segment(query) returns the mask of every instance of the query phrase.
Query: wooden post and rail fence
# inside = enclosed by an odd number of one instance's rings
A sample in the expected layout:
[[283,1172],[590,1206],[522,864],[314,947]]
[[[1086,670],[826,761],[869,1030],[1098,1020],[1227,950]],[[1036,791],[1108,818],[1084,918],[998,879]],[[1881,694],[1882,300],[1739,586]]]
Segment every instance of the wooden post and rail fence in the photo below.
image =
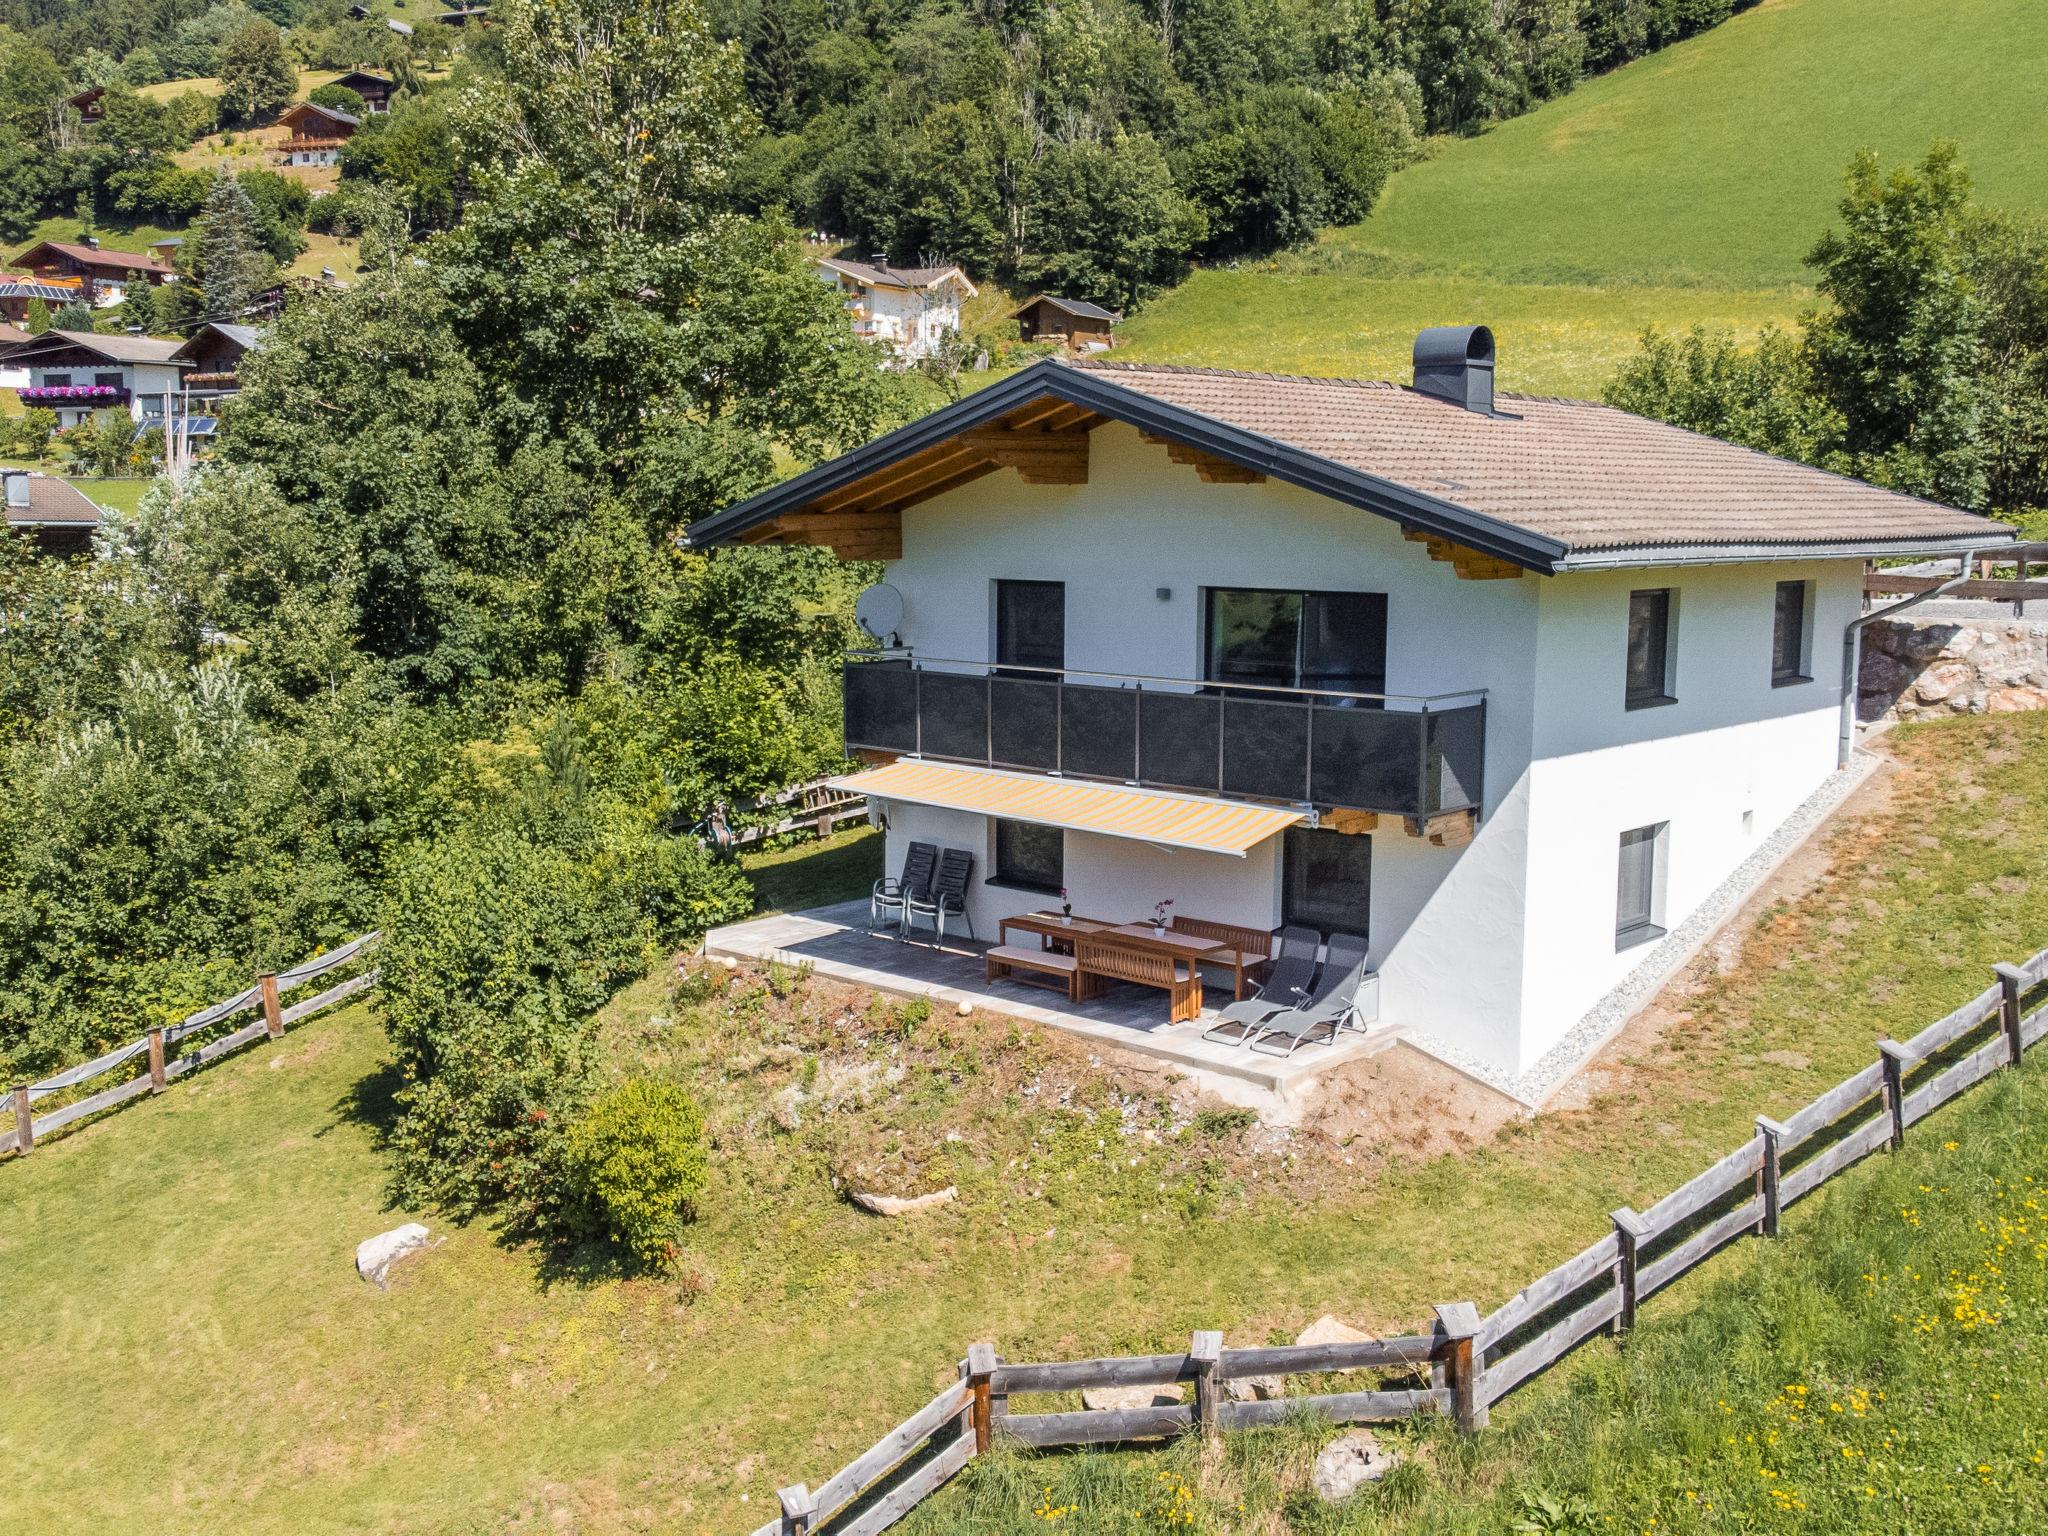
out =
[[[314,979],[355,962],[376,946],[380,935],[373,931],[281,973],[264,972],[242,993],[199,1010],[173,1025],[150,1028],[139,1038],[89,1061],[37,1082],[15,1084],[9,1092],[11,1113],[0,1126],[0,1153],[30,1154],[40,1139],[56,1129],[146,1095],[162,1094],[172,1081],[260,1039],[279,1040],[288,1026],[310,1017],[376,984],[378,973],[373,967],[286,1007],[282,999]],[[38,1100],[63,1096],[92,1079],[116,1072],[146,1055],[146,1072],[37,1115],[33,1109]],[[258,1015],[252,1022],[167,1061],[167,1048],[252,1009]]]
[[[2048,1007],[2022,1008],[2048,979],[2048,949],[2020,965],[1997,965],[1993,985],[1903,1043],[1883,1039],[1873,1063],[1780,1121],[1758,1116],[1753,1138],[1644,1211],[1615,1210],[1607,1233],[1484,1316],[1471,1301],[1438,1305],[1429,1331],[1370,1341],[1226,1349],[1217,1330],[1196,1331],[1183,1352],[1047,1363],[1005,1362],[990,1341],[972,1343],[957,1366],[959,1379],[814,1490],[800,1483],[778,1490],[779,1512],[751,1536],[871,1536],[886,1529],[998,1442],[1028,1448],[1123,1444],[1273,1425],[1306,1410],[1336,1424],[1384,1423],[1441,1414],[1471,1432],[1487,1426],[1489,1409],[1595,1336],[1626,1336],[1643,1303],[1743,1235],[1777,1236],[1784,1210],[1876,1150],[1900,1148],[1909,1128],[1999,1069],[2014,1066],[2048,1031]],[[1192,1401],[1133,1408],[1020,1410],[1014,1401],[1103,1387],[1192,1387]],[[1346,1391],[1319,1380],[1312,1395],[1233,1401],[1227,1383],[1252,1377],[1329,1376],[1349,1371],[1375,1374]]]

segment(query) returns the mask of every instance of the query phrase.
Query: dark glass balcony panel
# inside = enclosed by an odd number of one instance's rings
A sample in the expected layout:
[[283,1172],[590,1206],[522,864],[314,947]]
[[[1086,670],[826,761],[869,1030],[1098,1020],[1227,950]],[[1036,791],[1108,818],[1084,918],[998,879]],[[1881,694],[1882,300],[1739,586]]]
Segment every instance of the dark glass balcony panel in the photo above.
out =
[[1057,682],[998,677],[992,682],[992,758],[995,765],[1049,772],[1059,767],[1059,686]]
[[1149,691],[1142,694],[1140,778],[1146,784],[1214,792],[1218,787],[1219,762],[1218,739],[1218,696]]
[[1315,723],[1313,799],[1319,804],[1338,805],[1410,815],[1420,814],[1423,714],[1408,711],[1318,708]]
[[1476,703],[1431,712],[1428,716],[1430,737],[1429,781],[1425,786],[1425,808],[1429,814],[1477,807],[1481,803],[1483,787],[1484,704]]
[[915,678],[907,662],[872,662],[847,665],[843,675],[844,730],[847,747],[906,752],[916,750]]
[[1232,697],[1228,703],[1223,749],[1223,781],[1220,787],[1225,793],[1300,802],[1308,795],[1308,705],[1297,702],[1272,702]]
[[1062,691],[1062,730],[1063,772],[1079,776],[1129,780],[1136,774],[1137,690],[1069,684]]
[[937,672],[927,669],[920,674],[922,724],[921,751],[929,756],[987,762],[989,746],[988,679],[983,676]]

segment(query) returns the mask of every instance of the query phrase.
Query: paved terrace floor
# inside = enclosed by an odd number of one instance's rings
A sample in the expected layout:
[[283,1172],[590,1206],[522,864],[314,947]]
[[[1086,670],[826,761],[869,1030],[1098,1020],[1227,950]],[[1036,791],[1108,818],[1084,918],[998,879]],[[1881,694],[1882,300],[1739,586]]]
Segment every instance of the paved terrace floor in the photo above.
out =
[[1102,996],[1080,1004],[1065,1003],[1058,991],[1007,979],[987,982],[981,952],[989,946],[948,932],[944,949],[935,948],[928,928],[911,941],[867,930],[868,903],[861,900],[806,912],[768,916],[713,930],[706,938],[706,955],[758,961],[808,962],[818,974],[901,997],[927,997],[956,1007],[961,1001],[1204,1073],[1213,1073],[1284,1095],[1333,1065],[1374,1054],[1395,1042],[1399,1030],[1377,1027],[1370,1035],[1347,1030],[1334,1043],[1304,1047],[1285,1059],[1201,1038],[1230,996],[1228,988],[1207,987],[1203,1019],[1170,1024],[1166,992],[1154,988],[1114,983]]

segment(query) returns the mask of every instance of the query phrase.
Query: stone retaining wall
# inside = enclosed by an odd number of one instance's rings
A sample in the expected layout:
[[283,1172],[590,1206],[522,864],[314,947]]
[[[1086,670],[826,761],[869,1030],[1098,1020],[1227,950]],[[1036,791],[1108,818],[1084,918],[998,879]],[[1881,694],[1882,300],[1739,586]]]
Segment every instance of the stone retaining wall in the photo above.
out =
[[1875,622],[1863,630],[1859,708],[1863,721],[1927,719],[1950,715],[2013,712],[2048,707],[2048,624],[2017,620],[1906,618]]

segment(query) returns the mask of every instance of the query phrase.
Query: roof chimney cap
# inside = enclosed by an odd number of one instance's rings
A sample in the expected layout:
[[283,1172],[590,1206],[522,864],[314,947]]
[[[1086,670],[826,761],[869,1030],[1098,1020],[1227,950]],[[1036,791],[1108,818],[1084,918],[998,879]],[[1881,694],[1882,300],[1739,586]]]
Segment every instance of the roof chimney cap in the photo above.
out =
[[10,470],[5,473],[5,505],[19,509],[29,507],[31,499],[31,490],[28,471]]
[[1483,325],[1429,327],[1418,333],[1413,349],[1414,389],[1482,414],[1494,415],[1495,340],[1489,328]]

